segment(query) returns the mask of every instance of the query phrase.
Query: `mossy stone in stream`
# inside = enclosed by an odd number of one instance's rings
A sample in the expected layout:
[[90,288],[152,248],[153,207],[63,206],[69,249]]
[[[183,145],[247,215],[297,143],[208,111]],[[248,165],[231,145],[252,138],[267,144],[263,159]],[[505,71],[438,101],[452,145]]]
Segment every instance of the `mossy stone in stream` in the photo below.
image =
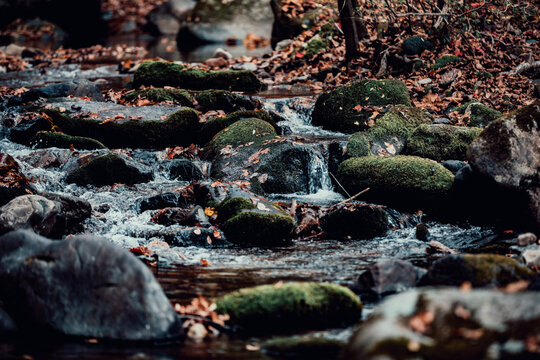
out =
[[107,148],[100,142],[90,138],[77,136],[73,136],[62,133],[54,132],[47,132],[43,131],[37,133],[29,143],[36,148],[48,148],[53,147],[69,149],[72,145],[74,149],[87,150],[102,149]]
[[437,70],[441,68],[445,67],[451,64],[459,63],[461,60],[461,58],[457,56],[448,55],[444,55],[436,60],[435,63],[430,66],[431,69]]
[[204,144],[211,140],[217,133],[231,125],[237,121],[242,119],[257,118],[265,121],[271,124],[277,131],[278,127],[273,118],[267,111],[261,110],[239,110],[231,113],[224,117],[215,117],[208,120],[204,123],[202,125],[200,137],[201,143]]
[[391,157],[387,156],[379,157],[372,156],[348,159],[339,165],[337,177],[340,182],[350,194],[355,194],[369,187],[370,189],[363,197],[367,201],[409,209],[423,209],[437,207],[445,200],[453,184],[454,175],[448,170],[434,161],[412,156],[397,155]]
[[233,323],[241,326],[247,330],[267,333],[278,332],[288,332],[312,329],[324,329],[334,327],[339,327],[356,323],[361,315],[362,305],[358,297],[348,288],[335,284],[307,282],[290,282],[279,286],[271,285],[265,285],[238,290],[216,300],[217,312],[229,314]]
[[275,338],[265,341],[262,345],[262,352],[272,357],[285,358],[303,359],[307,358],[312,359],[319,359],[323,360],[336,359],[339,357],[341,351],[345,345],[343,341],[327,338],[312,336],[294,336],[290,337],[283,337]]
[[234,197],[236,198],[227,199],[217,206],[216,210],[219,215],[220,220],[227,220],[239,213],[242,210],[249,210],[255,208],[255,206],[251,200],[247,198],[239,197]]
[[265,87],[252,71],[236,70],[207,71],[200,69],[186,69],[182,66],[171,63],[153,61],[142,63],[135,72],[133,83],[136,88],[141,85],[150,86],[156,86],[160,87],[167,86],[180,87],[184,89],[200,90],[213,89],[218,89],[238,91],[258,91]]
[[[411,106],[409,93],[404,83],[397,80],[359,80],[320,95],[317,100],[312,115],[312,121],[313,125],[324,127],[326,129],[348,133],[353,133],[367,128],[365,122],[373,112],[368,107],[375,106],[381,106],[402,104]],[[358,104],[362,107],[366,106],[366,109],[355,110]]]
[[385,235],[389,228],[388,215],[384,209],[378,206],[356,203],[352,203],[345,205],[337,206],[331,209],[321,220],[323,230],[332,238],[345,238],[349,236],[353,239],[370,239],[379,236]]
[[468,126],[479,127],[484,127],[493,121],[501,117],[502,113],[488,106],[477,101],[473,100],[468,102],[451,110],[463,115],[467,112],[470,112],[470,117],[469,121]]
[[200,110],[205,112],[211,110],[222,110],[228,113],[238,110],[255,110],[255,104],[247,98],[226,90],[205,90],[197,93],[195,98],[198,104]]
[[407,138],[419,125],[432,123],[432,117],[429,113],[422,109],[401,105],[397,105],[387,112],[382,118],[378,119],[373,127],[366,131],[358,132],[352,135],[347,145],[347,155],[351,157],[359,157],[373,154],[377,156],[379,151],[386,151],[387,144],[391,144],[394,148],[395,154],[399,154],[404,147]]
[[135,101],[140,98],[146,99],[155,102],[163,102],[168,101],[178,105],[190,107],[194,106],[193,105],[193,99],[191,95],[186,90],[178,89],[151,88],[149,89],[137,90],[132,92],[126,93],[123,97],[126,101],[131,102]]
[[273,139],[277,135],[272,125],[262,120],[255,118],[249,118],[237,121],[214,136],[210,144],[213,153],[218,154],[220,150],[229,145],[235,147],[252,142],[259,145],[265,140]]
[[127,163],[123,158],[115,154],[108,154],[93,159],[67,175],[66,180],[67,183],[74,183],[81,186],[88,185],[95,185],[100,186],[121,183],[131,185],[150,181],[153,177],[150,172],[144,172],[132,165]]
[[530,280],[535,276],[535,272],[520,264],[515,260],[502,255],[488,254],[467,254],[463,255],[454,255],[448,256],[435,262],[424,276],[419,283],[420,286],[459,286],[465,282],[470,282],[473,287],[480,287],[489,286],[496,287],[505,286],[510,283],[522,280]]
[[64,133],[75,136],[89,137],[97,140],[111,148],[163,148],[171,146],[185,146],[195,143],[200,127],[198,113],[192,108],[183,108],[168,116],[167,120],[128,120],[117,122],[113,121],[105,123],[96,120],[88,119],[73,118],[66,114],[55,110],[43,110]]
[[482,132],[482,128],[468,127],[462,127],[450,125],[438,124],[422,125],[415,129],[408,138],[406,147],[404,153],[410,155],[433,159],[439,162],[446,160],[465,160],[467,155],[467,149],[474,139]]

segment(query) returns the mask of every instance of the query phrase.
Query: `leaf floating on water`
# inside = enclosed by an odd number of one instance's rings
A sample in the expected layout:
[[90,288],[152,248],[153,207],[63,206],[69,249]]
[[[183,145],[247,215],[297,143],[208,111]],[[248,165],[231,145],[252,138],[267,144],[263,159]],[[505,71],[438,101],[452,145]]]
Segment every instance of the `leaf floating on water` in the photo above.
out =
[[260,201],[257,205],[257,209],[263,211],[270,211],[270,209],[262,203]]
[[207,260],[203,258],[201,258],[201,265],[204,266],[211,266],[212,264]]
[[195,233],[197,235],[201,235],[202,232],[201,229],[197,228],[198,229],[194,229],[193,233]]

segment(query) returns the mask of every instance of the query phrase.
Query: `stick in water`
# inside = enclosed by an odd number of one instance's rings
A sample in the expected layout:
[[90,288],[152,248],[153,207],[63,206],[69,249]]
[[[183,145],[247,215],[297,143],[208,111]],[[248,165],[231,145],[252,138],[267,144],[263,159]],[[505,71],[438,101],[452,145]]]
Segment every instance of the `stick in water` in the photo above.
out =
[[346,203],[355,199],[366,192],[370,190],[369,186],[368,188],[365,189],[351,197],[337,204],[337,205],[341,205]]

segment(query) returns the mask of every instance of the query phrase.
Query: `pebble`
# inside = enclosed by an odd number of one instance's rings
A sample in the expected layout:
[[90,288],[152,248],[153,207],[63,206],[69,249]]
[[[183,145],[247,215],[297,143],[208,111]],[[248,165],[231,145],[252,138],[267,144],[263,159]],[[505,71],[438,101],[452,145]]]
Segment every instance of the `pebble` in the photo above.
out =
[[432,79],[428,78],[423,78],[425,79],[422,79],[417,82],[419,86],[420,85],[427,85],[431,83],[432,83]]
[[433,123],[436,124],[451,124],[450,120],[446,118],[436,118]]
[[226,50],[222,48],[219,48],[215,50],[212,57],[215,58],[222,58],[228,60],[233,58],[232,54],[231,54]]

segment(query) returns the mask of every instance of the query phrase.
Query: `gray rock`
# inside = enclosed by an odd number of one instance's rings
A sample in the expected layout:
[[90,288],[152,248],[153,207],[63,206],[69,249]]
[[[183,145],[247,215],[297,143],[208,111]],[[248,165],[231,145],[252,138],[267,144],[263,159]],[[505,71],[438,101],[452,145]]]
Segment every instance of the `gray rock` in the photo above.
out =
[[193,9],[197,2],[193,0],[170,0],[157,7],[148,14],[147,19],[149,28],[153,31],[165,35],[176,35],[180,29],[181,23]]
[[255,71],[258,69],[257,65],[256,65],[252,63],[236,63],[238,64],[234,64],[231,68],[234,70],[240,70]]
[[3,310],[0,302],[0,334],[13,333],[17,331],[17,326],[13,319]]
[[31,97],[36,96],[46,98],[60,98],[67,97],[71,95],[75,97],[87,97],[94,101],[104,101],[103,97],[99,89],[88,80],[86,79],[76,79],[68,82],[50,85],[29,91],[26,96]]
[[65,194],[52,193],[46,192],[48,193],[40,193],[41,196],[57,203],[60,207],[60,212],[58,217],[57,215],[57,222],[55,227],[56,231],[52,231],[58,236],[80,231],[82,229],[78,227],[82,222],[91,216],[92,208],[89,202],[83,199],[73,196]]
[[278,52],[280,52],[284,50],[291,45],[294,41],[291,39],[286,39],[280,41],[276,44],[275,49]]
[[163,209],[169,207],[176,207],[187,208],[191,203],[191,201],[181,193],[169,192],[160,194],[141,199],[139,202],[137,207],[139,212],[141,213],[148,210],[156,210]]
[[233,58],[232,54],[230,54],[227,50],[220,48],[219,48],[215,50],[212,57],[215,58],[222,58],[228,60]]
[[0,298],[4,309],[12,318],[22,332],[52,335],[64,335],[118,340],[143,341],[173,339],[182,336],[182,328],[178,318],[168,299],[150,271],[145,265],[127,251],[102,238],[89,235],[72,237],[61,241],[52,241],[27,231],[20,230],[0,236]]
[[445,118],[436,118],[433,123],[436,124],[442,124],[451,125],[451,121],[449,119]]
[[517,242],[519,246],[526,246],[531,244],[535,244],[537,240],[536,234],[528,232],[530,233],[524,233],[519,235],[517,240],[519,240]]
[[45,236],[49,235],[55,226],[59,217],[60,209],[60,205],[39,195],[23,195],[12,200],[0,208],[0,234],[19,229],[31,229],[37,233]]
[[519,261],[526,266],[531,267],[536,267],[540,266],[540,249],[528,249],[524,251],[523,251],[520,256]]
[[463,161],[457,160],[448,160],[441,162],[441,165],[450,170],[453,174],[457,174],[463,167],[468,166],[466,165],[468,164]]
[[321,218],[322,229],[332,238],[344,238],[349,236],[353,239],[370,239],[379,236],[385,235],[389,228],[388,215],[382,207],[360,203],[350,203],[343,205],[337,205],[331,208],[327,215]]
[[184,181],[200,180],[204,178],[202,171],[192,162],[186,159],[176,159],[170,161],[168,166],[169,176],[173,179]]

